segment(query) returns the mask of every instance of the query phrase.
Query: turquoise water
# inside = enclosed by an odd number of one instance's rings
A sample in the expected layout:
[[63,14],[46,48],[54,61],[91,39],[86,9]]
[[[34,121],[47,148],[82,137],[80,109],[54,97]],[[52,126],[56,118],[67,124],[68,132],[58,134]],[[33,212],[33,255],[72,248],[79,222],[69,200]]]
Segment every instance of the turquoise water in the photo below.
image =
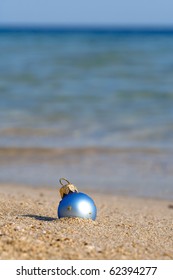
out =
[[103,190],[107,186],[108,191],[129,194],[143,195],[168,198],[173,197],[173,95],[173,33],[139,33],[113,32],[109,33],[85,32],[48,32],[36,33],[22,32],[0,32],[0,163],[1,167],[0,176],[1,183],[11,182],[15,183],[52,186],[56,185],[58,177],[65,176],[85,187]]

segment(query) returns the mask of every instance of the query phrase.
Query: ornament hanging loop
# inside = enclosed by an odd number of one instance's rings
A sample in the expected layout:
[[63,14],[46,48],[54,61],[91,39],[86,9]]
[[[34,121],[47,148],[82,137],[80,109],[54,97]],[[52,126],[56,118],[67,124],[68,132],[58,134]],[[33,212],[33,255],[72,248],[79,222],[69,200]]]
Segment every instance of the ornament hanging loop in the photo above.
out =
[[[62,186],[59,191],[60,193],[61,198],[62,198],[68,194],[70,193],[77,192],[78,192],[78,189],[66,179],[64,178],[60,178],[59,181]],[[66,184],[64,184],[63,185],[62,180],[66,181]]]
[[[59,181],[62,186],[69,184],[72,184],[65,178],[60,178]],[[63,184],[62,181],[62,180],[67,182],[65,183],[67,184]]]

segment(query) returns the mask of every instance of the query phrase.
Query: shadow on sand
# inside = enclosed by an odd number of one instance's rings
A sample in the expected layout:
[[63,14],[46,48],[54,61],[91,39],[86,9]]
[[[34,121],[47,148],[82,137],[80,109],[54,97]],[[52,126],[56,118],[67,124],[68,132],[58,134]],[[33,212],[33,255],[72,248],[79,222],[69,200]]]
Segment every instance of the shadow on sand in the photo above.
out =
[[48,221],[49,222],[58,220],[56,219],[58,218],[54,218],[46,216],[35,215],[29,214],[25,214],[27,215],[21,215],[22,217],[26,217],[33,218],[37,220],[44,221]]

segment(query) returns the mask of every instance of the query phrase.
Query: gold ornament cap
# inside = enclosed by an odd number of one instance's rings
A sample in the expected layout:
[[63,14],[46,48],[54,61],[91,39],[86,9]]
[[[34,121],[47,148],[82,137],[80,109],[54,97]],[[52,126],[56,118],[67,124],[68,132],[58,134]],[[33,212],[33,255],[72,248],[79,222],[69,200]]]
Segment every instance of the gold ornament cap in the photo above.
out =
[[[63,196],[70,194],[68,193],[78,192],[78,189],[65,178],[60,178],[59,181],[62,186],[59,191],[60,193],[61,198],[65,197]],[[62,180],[66,181],[66,184],[64,184],[63,185]]]

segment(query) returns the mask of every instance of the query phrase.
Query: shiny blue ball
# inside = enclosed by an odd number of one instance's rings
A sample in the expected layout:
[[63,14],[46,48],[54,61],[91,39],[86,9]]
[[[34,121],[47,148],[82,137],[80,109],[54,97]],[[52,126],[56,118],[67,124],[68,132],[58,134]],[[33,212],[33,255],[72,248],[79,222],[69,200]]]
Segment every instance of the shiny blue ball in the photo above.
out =
[[79,192],[72,192],[74,193],[69,193],[69,194],[63,197],[59,204],[58,209],[58,216],[59,218],[68,217],[78,217],[86,219],[90,219],[94,220],[96,219],[97,211],[94,201],[87,195],[83,193]]

